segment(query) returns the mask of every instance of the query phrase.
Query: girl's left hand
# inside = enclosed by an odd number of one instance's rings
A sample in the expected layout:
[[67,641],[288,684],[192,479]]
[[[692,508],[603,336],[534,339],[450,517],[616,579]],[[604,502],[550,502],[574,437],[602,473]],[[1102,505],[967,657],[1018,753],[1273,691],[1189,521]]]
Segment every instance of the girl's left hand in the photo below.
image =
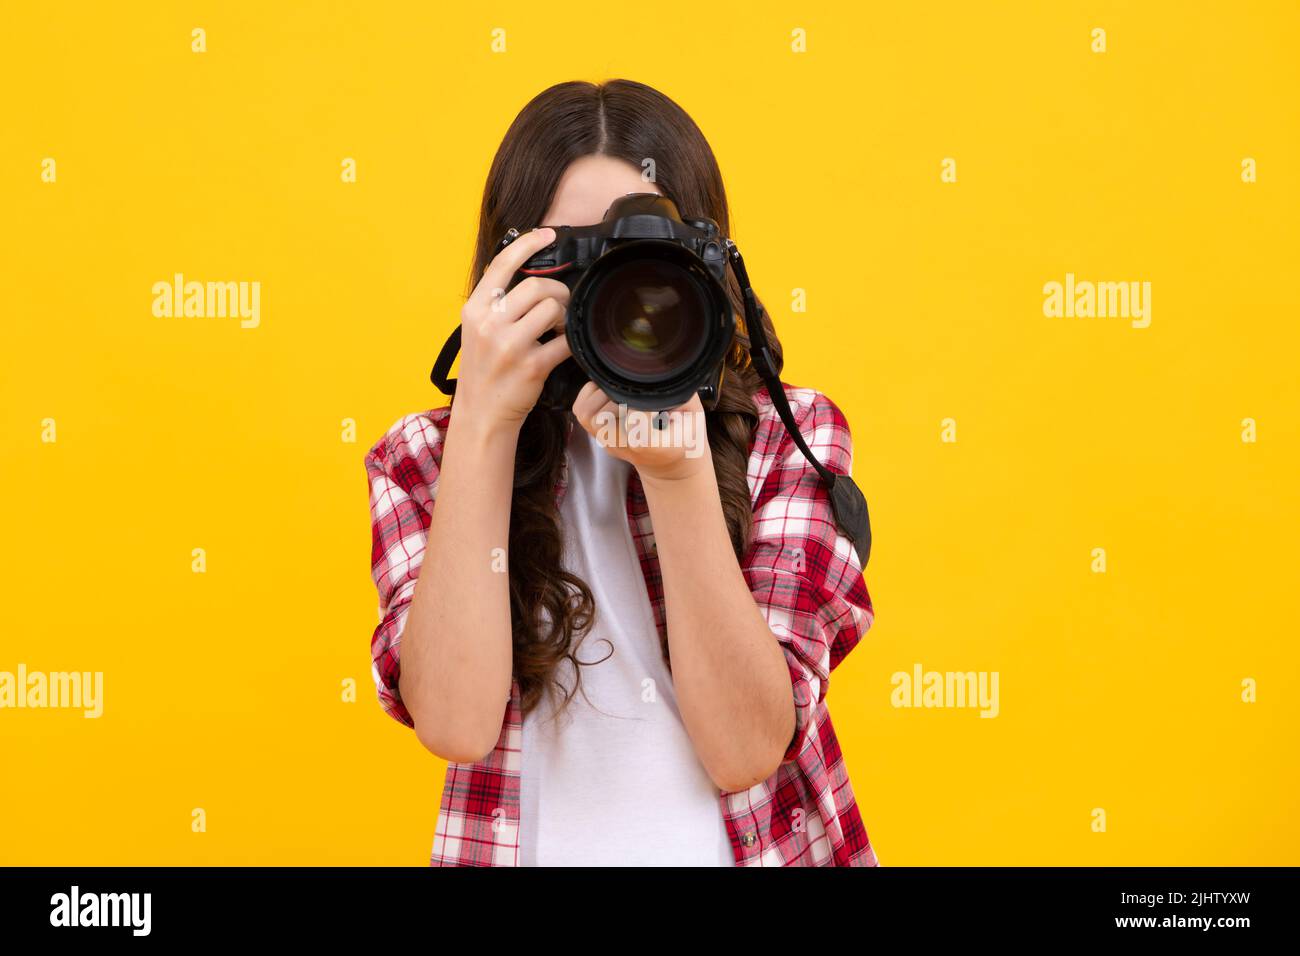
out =
[[[704,410],[698,394],[679,407],[663,412],[648,412],[621,406],[611,401],[601,389],[589,381],[582,387],[571,409],[579,424],[601,444],[608,453],[633,465],[642,479],[667,481],[693,477],[712,467]],[[663,427],[655,428],[656,421]]]

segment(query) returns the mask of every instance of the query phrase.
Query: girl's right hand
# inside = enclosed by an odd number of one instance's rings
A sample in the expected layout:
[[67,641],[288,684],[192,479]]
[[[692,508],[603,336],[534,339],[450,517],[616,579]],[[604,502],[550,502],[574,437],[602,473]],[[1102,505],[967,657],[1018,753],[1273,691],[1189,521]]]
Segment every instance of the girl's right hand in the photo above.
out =
[[[555,240],[552,228],[541,228],[522,234],[494,257],[461,311],[462,334],[460,366],[453,405],[460,417],[493,430],[503,426],[518,429],[539,398],[544,382],[552,370],[571,354],[562,331],[570,292],[566,284],[554,279],[531,275],[504,294],[506,286],[526,260]],[[542,344],[538,340],[549,328],[562,332]]]

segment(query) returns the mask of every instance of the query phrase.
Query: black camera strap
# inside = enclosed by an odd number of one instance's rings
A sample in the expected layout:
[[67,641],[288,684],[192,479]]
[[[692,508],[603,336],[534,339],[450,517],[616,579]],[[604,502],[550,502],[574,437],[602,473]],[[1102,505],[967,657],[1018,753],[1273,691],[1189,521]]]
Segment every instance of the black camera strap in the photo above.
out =
[[[833,472],[816,458],[800,432],[782,385],[759,312],[756,296],[751,288],[743,260],[734,242],[727,238],[724,243],[732,267],[741,288],[751,359],[785,428],[800,451],[814,468],[828,491],[836,522],[852,542],[863,569],[868,563],[872,540],[868,506],[863,494],[851,477]],[[430,375],[431,382],[448,396],[454,394],[456,383],[449,375],[461,344],[461,326],[457,327],[442,347]]]
[[726,238],[725,244],[732,267],[740,286],[744,304],[746,329],[749,339],[749,349],[754,368],[765,385],[780,419],[799,450],[812,465],[827,488],[836,522],[852,542],[863,569],[868,563],[872,540],[868,506],[864,495],[850,476],[835,473],[818,460],[808,446],[799,430],[781,382],[759,312],[757,300],[750,284],[743,260],[734,242]]
[[444,395],[453,396],[456,386],[457,380],[448,377],[461,346],[462,334],[462,326],[458,324],[440,350],[430,375],[430,380]]

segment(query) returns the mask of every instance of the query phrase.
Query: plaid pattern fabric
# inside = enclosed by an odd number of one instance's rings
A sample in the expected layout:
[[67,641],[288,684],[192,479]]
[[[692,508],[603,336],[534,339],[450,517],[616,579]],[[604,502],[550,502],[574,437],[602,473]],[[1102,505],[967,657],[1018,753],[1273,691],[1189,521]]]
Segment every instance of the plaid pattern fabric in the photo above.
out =
[[[741,568],[758,605],[786,654],[796,708],[796,734],[773,776],[744,791],[719,792],[719,804],[739,866],[878,866],[878,861],[861,818],[826,703],[829,675],[873,623],[874,611],[855,551],[834,523],[826,491],[781,424],[765,388],[754,395],[761,415],[747,467],[754,513],[753,542]],[[399,695],[400,639],[424,552],[450,409],[446,407],[403,417],[366,454],[373,533],[372,572],[379,596],[380,620],[371,640],[373,678],[384,710],[407,727],[415,726]],[[430,865],[518,866],[520,754],[523,719],[518,681],[513,682],[498,744],[484,760],[470,764],[448,763]],[[783,386],[802,434],[817,457],[837,474],[850,472],[852,450],[847,422],[835,404],[815,390]],[[666,640],[664,598],[648,507],[634,469],[627,493],[627,514],[662,642]],[[562,475],[556,499],[565,493]]]

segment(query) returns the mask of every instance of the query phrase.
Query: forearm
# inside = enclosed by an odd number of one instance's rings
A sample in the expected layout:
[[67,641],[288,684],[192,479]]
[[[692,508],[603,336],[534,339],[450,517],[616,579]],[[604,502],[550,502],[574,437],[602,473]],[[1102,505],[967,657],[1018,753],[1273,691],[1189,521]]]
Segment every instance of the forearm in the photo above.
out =
[[762,616],[741,571],[730,540],[712,464],[687,478],[663,481],[643,477],[663,580],[674,687],[682,717],[697,753],[715,783],[724,791],[746,789],[774,772],[794,733],[795,715],[789,671],[782,648]]
[[445,759],[463,762],[478,759],[496,743],[509,692],[512,668],[512,651],[507,550],[517,429],[481,426],[468,417],[458,421],[454,413],[449,422],[425,553],[401,641],[400,691],[423,745]]

